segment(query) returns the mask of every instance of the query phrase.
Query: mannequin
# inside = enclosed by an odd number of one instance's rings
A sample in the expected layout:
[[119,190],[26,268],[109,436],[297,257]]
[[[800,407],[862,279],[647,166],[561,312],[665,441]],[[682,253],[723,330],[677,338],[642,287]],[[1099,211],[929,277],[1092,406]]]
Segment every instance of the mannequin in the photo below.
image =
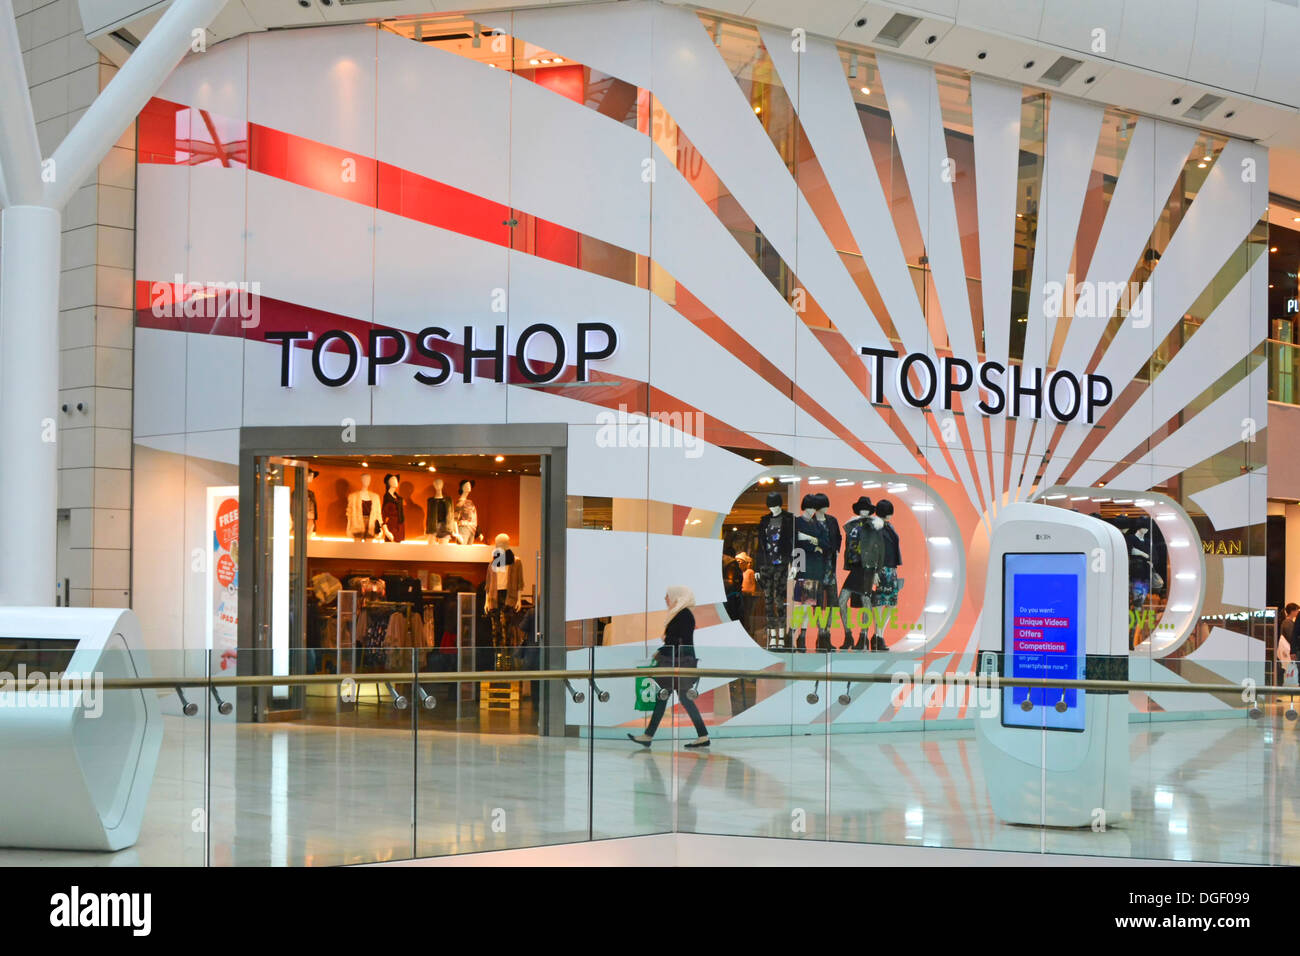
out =
[[[823,607],[829,607],[834,604],[838,590],[836,586],[838,556],[842,542],[842,532],[837,519],[829,513],[830,501],[826,494],[817,493],[817,509],[815,513],[815,520],[824,525],[827,531],[828,545],[826,549],[822,583],[823,587],[818,603]],[[829,627],[823,627],[818,630],[817,649],[823,652],[833,652],[835,649],[831,641],[831,633]]]
[[318,508],[316,498],[311,486],[312,482],[320,473],[314,469],[309,469],[307,476],[307,503],[306,520],[308,534],[312,536],[316,535],[316,528],[318,516]]
[[[796,541],[793,565],[795,569],[795,603],[814,608],[821,597],[824,587],[826,554],[830,546],[830,538],[827,523],[816,518],[820,496],[806,493],[801,501],[801,514],[795,518]],[[806,617],[794,646],[797,652],[808,652],[806,637]]]
[[[855,517],[844,524],[844,569],[849,573],[838,596],[838,601],[845,639],[840,651],[869,649],[868,631],[875,574],[869,579],[860,554],[860,538],[863,533],[877,534],[883,528],[884,521],[875,515],[876,508],[868,497],[862,495],[852,507]],[[858,636],[855,643],[852,639],[852,622],[849,609],[852,605],[858,616]]]
[[765,497],[769,514],[763,516],[759,525],[756,573],[764,599],[766,637],[768,650],[789,646],[787,610],[787,595],[788,581],[793,575],[791,559],[794,546],[794,516],[784,510],[782,494],[773,491]]
[[519,612],[522,602],[523,580],[522,565],[510,548],[509,534],[501,533],[495,537],[492,559],[487,572],[488,578],[485,590],[485,609],[491,622],[493,645],[499,648],[508,644],[508,631],[511,614]]
[[453,537],[450,525],[450,502],[443,494],[444,481],[440,478],[435,478],[433,483],[434,491],[434,496],[427,499],[426,508],[426,524],[425,529],[430,541],[446,541]]
[[402,542],[405,537],[404,505],[399,492],[400,476],[396,474],[386,474],[384,480],[385,489],[381,505],[382,535],[385,541]]
[[469,495],[475,483],[469,479],[463,479],[458,486],[458,496],[454,504],[453,512],[455,524],[455,536],[459,543],[465,545],[473,543],[477,535],[478,520],[476,507],[470,499]]
[[[881,498],[876,505],[876,517],[884,523],[879,529],[879,537],[882,545],[879,569],[875,575],[876,581],[871,603],[874,608],[896,608],[903,581],[896,573],[901,563],[898,535],[890,519],[895,510],[892,501]],[[888,647],[882,635],[886,620],[895,620],[896,614],[876,610],[874,614],[874,632],[870,642],[870,651],[887,651]]]
[[1125,541],[1129,555],[1128,559],[1131,597],[1133,605],[1139,607],[1144,605],[1149,594],[1163,591],[1166,585],[1167,565],[1167,552],[1162,534],[1147,515],[1140,515],[1125,533]]
[[370,490],[371,478],[370,473],[363,473],[360,479],[361,489],[348,495],[347,503],[347,533],[357,539],[367,539],[373,537],[378,533],[381,521],[381,501],[379,496]]

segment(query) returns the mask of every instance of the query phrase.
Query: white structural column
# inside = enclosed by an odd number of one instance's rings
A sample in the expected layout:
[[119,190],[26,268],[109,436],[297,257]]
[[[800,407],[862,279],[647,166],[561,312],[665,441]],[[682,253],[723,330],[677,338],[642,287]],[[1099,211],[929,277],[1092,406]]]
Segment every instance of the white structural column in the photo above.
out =
[[56,431],[59,375],[58,310],[60,275],[61,213],[48,207],[22,205],[6,208],[1,215],[4,245],[0,248],[0,500],[10,503],[0,538],[0,605],[49,605],[54,603],[58,459]]
[[62,208],[115,142],[224,5],[225,0],[176,0],[55,151],[53,164],[43,170],[11,0],[0,0],[0,201],[7,203],[1,215],[4,242],[0,243],[0,501],[5,501],[6,517],[0,524],[0,605],[52,605],[55,597],[58,463],[59,307]]

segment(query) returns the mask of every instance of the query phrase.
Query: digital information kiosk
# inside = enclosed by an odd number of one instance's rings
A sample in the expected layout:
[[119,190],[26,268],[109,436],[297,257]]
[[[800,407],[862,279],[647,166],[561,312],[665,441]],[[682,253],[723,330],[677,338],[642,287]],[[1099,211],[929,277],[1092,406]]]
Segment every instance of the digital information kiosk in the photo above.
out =
[[[130,610],[105,609],[0,607],[0,765],[8,769],[0,775],[0,846],[115,851],[136,843],[162,740],[161,714],[156,690],[102,690],[102,679],[150,677],[136,617]],[[27,690],[27,681],[37,676],[60,683],[44,692]]]
[[[1128,567],[1123,537],[1117,529],[1095,518],[1044,505],[1019,503],[1004,507],[995,520],[991,541],[979,646],[981,674],[1023,678],[1127,679],[1128,647],[1127,619]],[[1001,688],[997,713],[976,716],[977,740],[994,813],[1008,823],[1070,827],[1116,823],[1130,812],[1127,693],[1107,694],[1047,686],[1043,688]]]

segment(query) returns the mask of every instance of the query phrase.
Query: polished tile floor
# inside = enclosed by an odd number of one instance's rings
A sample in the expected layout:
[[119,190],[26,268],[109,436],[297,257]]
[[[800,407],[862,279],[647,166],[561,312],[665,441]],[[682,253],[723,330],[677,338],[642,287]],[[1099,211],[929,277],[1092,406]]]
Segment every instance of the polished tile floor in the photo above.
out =
[[214,724],[211,764],[205,767],[203,721],[170,717],[143,833],[136,847],[114,854],[0,849],[0,864],[203,865],[325,865],[366,862],[672,831],[1080,854],[1249,863],[1300,863],[1300,730],[1276,712],[1256,721],[1241,719],[1155,723],[1130,729],[1133,817],[1103,832],[1003,825],[991,814],[973,732],[965,730],[715,740],[712,752],[698,753],[675,746],[666,727],[649,753],[627,742],[534,736],[293,724]]

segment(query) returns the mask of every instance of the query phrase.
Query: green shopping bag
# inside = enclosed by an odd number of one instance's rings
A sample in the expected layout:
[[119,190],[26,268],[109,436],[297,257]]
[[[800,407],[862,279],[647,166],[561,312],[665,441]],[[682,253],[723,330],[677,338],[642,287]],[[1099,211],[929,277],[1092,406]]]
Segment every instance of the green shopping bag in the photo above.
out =
[[[635,710],[646,712],[653,711],[658,697],[659,686],[655,680],[649,676],[635,678]],[[651,662],[639,666],[643,669],[653,669],[655,663]]]

